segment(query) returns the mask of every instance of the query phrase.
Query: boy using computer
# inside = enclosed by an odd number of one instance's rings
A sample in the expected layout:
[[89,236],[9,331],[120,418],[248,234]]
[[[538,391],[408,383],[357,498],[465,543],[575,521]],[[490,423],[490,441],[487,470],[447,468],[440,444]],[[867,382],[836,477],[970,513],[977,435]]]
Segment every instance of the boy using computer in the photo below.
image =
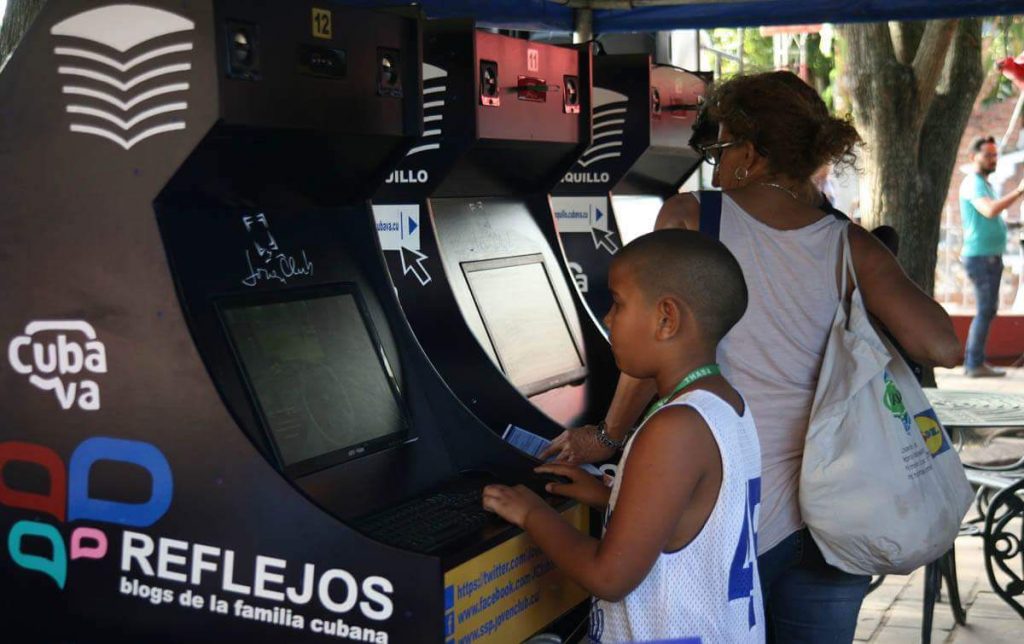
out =
[[717,344],[746,311],[747,293],[740,266],[724,246],[693,231],[670,229],[642,236],[622,249],[612,264],[609,281],[614,304],[605,319],[618,368],[634,377],[655,379],[659,396],[625,446],[617,477],[611,489],[576,467],[548,464],[536,470],[569,477],[572,483],[548,483],[548,490],[606,510],[604,534],[600,541],[580,533],[526,487],[487,486],[484,491],[483,506],[522,528],[562,571],[596,597],[591,616],[591,641],[628,642],[693,638],[703,642],[764,642],[763,610],[756,561],[756,522],[760,491],[760,453],[753,420],[742,398],[721,375],[715,360]]

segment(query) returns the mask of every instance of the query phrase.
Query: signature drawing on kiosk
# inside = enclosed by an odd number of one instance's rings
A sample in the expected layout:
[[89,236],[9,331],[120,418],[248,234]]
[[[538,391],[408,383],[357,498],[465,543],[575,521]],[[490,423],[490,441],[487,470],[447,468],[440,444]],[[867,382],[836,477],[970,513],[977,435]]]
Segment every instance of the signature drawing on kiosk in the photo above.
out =
[[304,250],[300,250],[301,259],[293,255],[281,251],[276,240],[270,231],[268,219],[263,212],[253,216],[244,214],[242,221],[249,235],[252,246],[245,251],[246,262],[248,273],[241,281],[244,286],[252,287],[261,282],[272,281],[287,284],[289,278],[308,276],[312,276],[314,271],[313,262],[307,258]]

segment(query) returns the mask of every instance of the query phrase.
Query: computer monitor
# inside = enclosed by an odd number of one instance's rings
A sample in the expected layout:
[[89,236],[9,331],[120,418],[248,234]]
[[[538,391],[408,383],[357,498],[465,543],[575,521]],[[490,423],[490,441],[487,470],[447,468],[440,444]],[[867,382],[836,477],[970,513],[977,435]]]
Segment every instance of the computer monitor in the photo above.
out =
[[627,244],[642,235],[652,232],[659,212],[665,201],[660,196],[649,195],[617,195],[613,194],[611,198],[620,237],[623,244]]
[[583,379],[587,372],[565,315],[556,297],[541,254],[527,255],[462,263],[461,267],[502,371],[523,395],[528,396]]
[[347,283],[323,287],[218,299],[217,306],[245,383],[281,466],[289,476],[299,476],[382,449],[402,441],[408,433],[408,422],[397,382],[356,285]]

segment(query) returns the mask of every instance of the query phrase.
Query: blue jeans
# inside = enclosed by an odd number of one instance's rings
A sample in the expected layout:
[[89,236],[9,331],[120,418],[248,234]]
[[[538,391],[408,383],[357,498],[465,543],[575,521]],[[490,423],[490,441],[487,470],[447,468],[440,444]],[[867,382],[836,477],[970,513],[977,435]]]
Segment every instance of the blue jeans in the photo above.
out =
[[773,548],[757,558],[765,607],[767,643],[847,644],[853,641],[859,611],[870,581],[870,577],[846,573],[827,564],[806,528],[792,534]]
[[980,367],[984,362],[986,342],[991,322],[996,315],[999,302],[999,290],[1003,268],[1002,256],[976,256],[962,258],[965,269],[974,286],[977,308],[977,312],[970,326],[966,345],[964,367],[970,369]]

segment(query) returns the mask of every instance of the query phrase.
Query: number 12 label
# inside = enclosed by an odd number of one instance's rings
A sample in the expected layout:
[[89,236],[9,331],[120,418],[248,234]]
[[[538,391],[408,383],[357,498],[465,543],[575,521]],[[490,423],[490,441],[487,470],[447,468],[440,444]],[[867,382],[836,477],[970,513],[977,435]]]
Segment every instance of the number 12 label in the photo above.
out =
[[328,39],[332,39],[332,15],[330,10],[315,8],[312,8],[312,35],[317,38]]

